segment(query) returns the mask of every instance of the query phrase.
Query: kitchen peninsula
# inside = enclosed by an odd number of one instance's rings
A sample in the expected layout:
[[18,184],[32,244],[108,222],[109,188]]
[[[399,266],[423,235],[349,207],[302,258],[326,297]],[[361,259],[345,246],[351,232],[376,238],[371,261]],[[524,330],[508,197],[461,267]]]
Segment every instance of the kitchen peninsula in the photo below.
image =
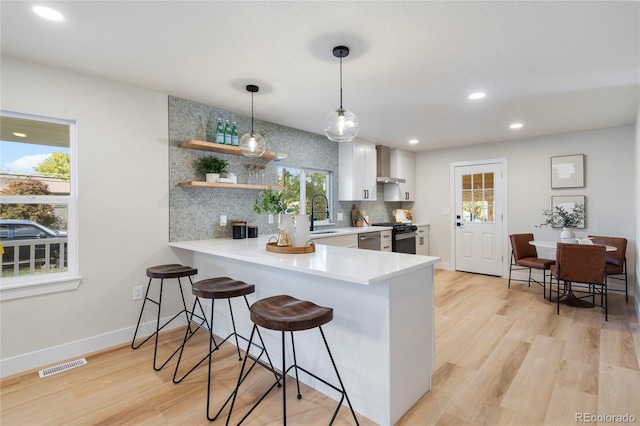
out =
[[[317,245],[314,254],[283,254],[266,251],[269,235],[253,239],[214,239],[170,243],[171,247],[188,251],[193,257],[193,265],[198,268],[198,279],[220,276],[229,276],[255,285],[256,290],[249,302],[278,294],[286,294],[334,309],[334,318],[324,329],[343,381],[355,410],[378,424],[392,426],[431,386],[431,373],[434,367],[434,266],[440,258],[322,245]],[[296,336],[296,345],[299,364],[332,381],[336,378],[330,373],[330,362],[317,332],[309,331]],[[252,325],[240,300],[233,300],[238,333],[248,336]],[[227,310],[221,305],[215,311],[214,330],[217,335],[227,335],[230,327]],[[272,357],[280,360],[279,335],[263,330],[263,337]],[[333,398],[338,396],[329,387],[302,374],[300,380]]]

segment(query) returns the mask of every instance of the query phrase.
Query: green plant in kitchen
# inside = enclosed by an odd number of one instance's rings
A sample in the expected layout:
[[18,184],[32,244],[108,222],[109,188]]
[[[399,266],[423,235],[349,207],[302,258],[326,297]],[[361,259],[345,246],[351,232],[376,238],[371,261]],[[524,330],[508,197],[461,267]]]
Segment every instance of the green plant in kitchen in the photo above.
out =
[[196,171],[200,174],[214,173],[219,174],[227,172],[226,167],[227,169],[228,164],[227,160],[215,157],[216,156],[206,156],[198,158],[195,162],[196,164]]
[[281,191],[273,191],[266,188],[260,191],[253,205],[253,209],[257,214],[267,213],[276,214],[288,212],[288,207],[284,199],[285,192]]

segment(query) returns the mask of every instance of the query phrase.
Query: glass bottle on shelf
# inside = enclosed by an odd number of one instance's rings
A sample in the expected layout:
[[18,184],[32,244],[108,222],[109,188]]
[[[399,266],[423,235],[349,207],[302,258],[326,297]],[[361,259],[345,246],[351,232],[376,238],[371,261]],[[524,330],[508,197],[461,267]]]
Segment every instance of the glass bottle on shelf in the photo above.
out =
[[239,144],[238,134],[236,122],[233,122],[231,133],[231,145],[236,147],[240,145]]
[[223,127],[222,120],[221,118],[218,118],[218,122],[216,127],[215,136],[215,142],[220,144],[224,144],[224,131]]
[[210,130],[208,121],[205,117],[201,116],[200,116],[198,120],[198,125],[195,136],[195,139],[200,140],[204,140],[209,141],[209,134]]
[[231,127],[228,119],[226,122],[224,129],[224,144],[226,145],[230,145],[232,144],[231,139]]

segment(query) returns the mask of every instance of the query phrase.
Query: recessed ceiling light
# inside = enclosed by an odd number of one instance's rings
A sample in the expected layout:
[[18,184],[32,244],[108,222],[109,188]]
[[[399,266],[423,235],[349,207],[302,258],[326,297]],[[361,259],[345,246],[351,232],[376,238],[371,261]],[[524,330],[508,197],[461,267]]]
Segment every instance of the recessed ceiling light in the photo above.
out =
[[28,136],[24,133],[18,132],[13,132],[13,135],[17,137],[25,138]]
[[476,92],[469,95],[468,98],[469,99],[473,100],[480,99],[484,98],[486,95],[486,93],[482,92]]
[[36,14],[46,19],[54,21],[61,21],[65,18],[61,13],[55,10],[48,7],[40,6],[34,6],[32,9]]
[[509,126],[512,129],[519,129],[523,127],[523,124],[521,123],[514,123]]
[[419,141],[416,139],[411,139],[410,141],[409,139],[409,144],[417,144]]

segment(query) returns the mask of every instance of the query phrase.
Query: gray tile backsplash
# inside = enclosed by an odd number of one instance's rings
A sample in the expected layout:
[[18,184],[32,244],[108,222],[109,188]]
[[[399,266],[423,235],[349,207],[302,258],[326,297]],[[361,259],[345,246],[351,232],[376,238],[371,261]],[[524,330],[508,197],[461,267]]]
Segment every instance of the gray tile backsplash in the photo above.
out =
[[[277,232],[277,224],[268,224],[267,214],[259,215],[253,212],[252,205],[257,195],[258,190],[248,190],[178,187],[177,182],[205,179],[195,172],[194,161],[199,157],[212,154],[226,159],[229,164],[228,171],[238,176],[238,183],[264,183],[273,185],[277,183],[277,170],[278,166],[303,167],[333,171],[334,214],[344,213],[344,221],[335,221],[337,227],[351,226],[349,212],[352,208],[352,202],[338,202],[338,144],[323,136],[255,119],[253,129],[263,135],[268,144],[268,150],[286,153],[288,157],[279,161],[269,162],[265,160],[178,148],[178,144],[191,139],[206,140],[207,126],[214,126],[218,118],[236,122],[240,136],[250,130],[251,118],[203,104],[169,96],[169,170],[170,186],[169,197],[170,218],[169,241],[181,241],[231,237],[231,223],[236,220],[243,220],[258,227],[260,234]],[[357,202],[358,208],[366,211],[372,221],[377,222],[388,221],[394,208],[402,208],[402,203],[385,203],[381,201]],[[255,177],[248,174],[247,164],[266,165],[259,182],[254,182]],[[378,185],[377,200],[383,200],[383,185]],[[219,226],[221,215],[227,215],[227,226]],[[318,126],[322,125],[322,116]]]

